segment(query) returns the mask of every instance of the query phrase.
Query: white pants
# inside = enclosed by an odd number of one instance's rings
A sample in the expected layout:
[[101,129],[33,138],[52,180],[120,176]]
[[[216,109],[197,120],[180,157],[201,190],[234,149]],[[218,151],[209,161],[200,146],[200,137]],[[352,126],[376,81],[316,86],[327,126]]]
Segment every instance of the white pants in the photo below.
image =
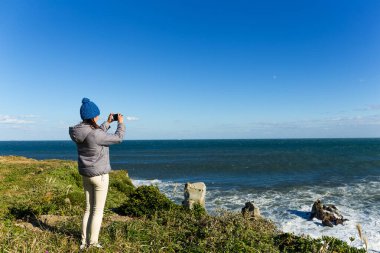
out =
[[98,239],[103,216],[104,207],[108,190],[109,178],[108,174],[92,177],[88,177],[82,176],[86,200],[86,206],[85,213],[83,218],[82,227],[82,244],[86,244],[89,245],[98,243]]

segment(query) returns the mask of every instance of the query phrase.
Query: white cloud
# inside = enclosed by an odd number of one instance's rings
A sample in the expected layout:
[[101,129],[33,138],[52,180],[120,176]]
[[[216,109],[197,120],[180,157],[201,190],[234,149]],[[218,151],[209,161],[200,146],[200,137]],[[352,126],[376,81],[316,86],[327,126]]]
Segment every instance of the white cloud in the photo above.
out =
[[25,114],[27,115],[22,115],[19,117],[30,118],[38,118],[39,116],[38,115],[30,114]]
[[368,106],[368,109],[371,110],[380,110],[380,104],[375,104]]
[[356,111],[376,111],[380,110],[380,104],[371,104],[373,105],[368,105],[368,106],[356,109]]
[[380,115],[376,114],[378,115],[355,116],[349,117],[339,117],[330,119],[327,123],[335,123],[341,125],[346,125],[351,126],[356,125],[380,125]]
[[139,118],[134,116],[126,116],[125,119],[129,121],[135,121],[139,120]]
[[36,122],[32,120],[30,120],[30,118],[34,118],[38,116],[32,115],[17,116],[7,115],[0,115],[0,124],[32,124]]
[[270,128],[281,129],[289,129],[322,128],[328,128],[336,126],[348,126],[348,127],[352,126],[375,125],[380,125],[380,114],[374,115],[360,116],[342,117],[335,117],[316,119],[304,120],[294,121],[272,122],[257,122],[253,124],[253,127],[259,129],[266,129]]

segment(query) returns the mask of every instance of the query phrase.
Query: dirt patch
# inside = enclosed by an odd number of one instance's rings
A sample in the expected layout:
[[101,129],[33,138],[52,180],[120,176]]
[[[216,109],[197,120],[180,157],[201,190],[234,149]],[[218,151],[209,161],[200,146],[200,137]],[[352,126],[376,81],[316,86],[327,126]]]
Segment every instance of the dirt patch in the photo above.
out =
[[[48,215],[42,215],[37,219],[31,219],[26,221],[22,220],[18,220],[15,225],[18,227],[34,232],[38,232],[39,233],[45,231],[51,231],[55,230],[60,223],[68,221],[74,218],[75,217],[70,216]],[[106,227],[108,226],[113,222],[127,222],[133,219],[133,218],[116,214],[111,214],[111,215],[104,217],[103,221],[102,226]]]
[[42,215],[39,217],[39,221],[43,223],[45,225],[53,227],[57,226],[60,223],[67,221],[71,218],[72,218],[71,216],[67,216],[51,215]]
[[67,221],[73,217],[69,216],[49,215],[41,215],[38,219],[29,217],[27,220],[19,220],[16,222],[16,226],[30,230],[36,232],[41,232],[44,230],[51,230],[61,223]]
[[[39,217],[39,221],[43,224],[51,227],[55,227],[61,223],[63,222],[70,221],[68,220],[75,218],[71,216],[47,215],[42,215]],[[115,221],[120,222],[126,222],[132,219],[131,217],[119,215],[115,213],[113,213],[113,214],[105,216],[104,215],[103,224],[104,226],[108,226],[111,222]]]
[[22,221],[18,221],[15,225],[18,227],[29,230],[35,232],[43,232],[43,230],[37,225],[27,222]]
[[119,215],[115,213],[113,214],[112,214],[106,217],[104,217],[104,226],[108,226],[109,225],[113,222],[115,221],[118,222],[127,222],[131,220],[132,220],[132,218],[128,216],[125,216]]

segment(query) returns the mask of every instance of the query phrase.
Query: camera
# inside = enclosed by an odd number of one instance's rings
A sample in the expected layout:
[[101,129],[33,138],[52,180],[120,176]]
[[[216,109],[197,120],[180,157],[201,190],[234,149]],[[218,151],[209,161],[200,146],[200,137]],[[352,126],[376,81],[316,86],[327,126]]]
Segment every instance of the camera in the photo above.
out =
[[113,114],[113,119],[114,121],[118,121],[118,114]]

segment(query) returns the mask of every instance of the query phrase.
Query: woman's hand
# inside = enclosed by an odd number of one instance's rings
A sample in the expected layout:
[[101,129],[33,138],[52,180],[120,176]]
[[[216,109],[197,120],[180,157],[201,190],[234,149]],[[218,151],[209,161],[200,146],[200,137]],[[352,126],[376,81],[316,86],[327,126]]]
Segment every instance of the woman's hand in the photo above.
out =
[[107,123],[108,122],[109,123],[113,122],[113,113],[110,113],[108,117]]
[[[108,118],[107,122],[110,123],[114,121],[114,114],[112,113],[110,113],[108,117]],[[118,116],[118,123],[123,123],[124,119],[123,120],[123,115],[119,113],[117,114]]]
[[123,120],[123,115],[119,113],[118,114],[118,123],[123,123],[124,119]]

